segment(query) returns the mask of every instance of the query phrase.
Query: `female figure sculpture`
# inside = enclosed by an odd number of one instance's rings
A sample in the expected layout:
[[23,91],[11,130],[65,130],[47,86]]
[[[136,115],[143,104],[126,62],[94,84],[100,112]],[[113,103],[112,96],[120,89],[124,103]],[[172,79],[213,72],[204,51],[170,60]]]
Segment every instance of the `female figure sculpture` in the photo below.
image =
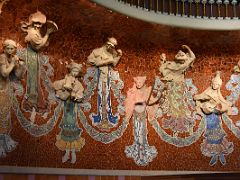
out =
[[4,41],[3,46],[4,49],[4,53],[0,55],[0,157],[4,157],[6,156],[6,152],[10,152],[15,149],[15,148],[17,144],[10,136],[11,124],[11,105],[12,107],[11,100],[11,93],[10,76],[14,76],[18,78],[21,78],[25,71],[24,62],[20,61],[16,54],[17,45],[15,41],[9,39]]
[[228,141],[226,138],[226,134],[222,127],[221,115],[224,113],[231,114],[231,109],[232,103],[224,99],[222,95],[220,90],[222,83],[219,70],[216,75],[212,80],[212,85],[203,92],[201,94],[195,95],[194,100],[196,101],[196,105],[197,113],[204,117],[206,120],[206,125],[205,138],[201,146],[201,150],[204,155],[211,158],[210,165],[216,164],[219,158],[220,162],[224,165],[226,164],[225,156],[233,152],[233,143]]
[[[151,121],[154,117],[157,109],[156,103],[158,99],[151,97],[151,87],[147,87],[145,83],[146,79],[146,76],[140,76],[134,78],[134,84],[132,88],[127,91],[127,97],[125,102],[126,114],[126,118],[133,118],[134,136],[134,142],[131,146],[126,146],[125,151],[127,157],[132,157],[137,165],[145,166],[149,164],[157,155],[157,149],[153,146],[149,146],[147,138],[148,131],[147,128],[147,120]],[[153,104],[151,106],[148,104]]]
[[71,73],[67,74],[64,79],[54,82],[54,87],[56,91],[56,96],[64,101],[63,116],[62,120],[60,124],[61,131],[57,138],[56,145],[60,150],[65,151],[65,155],[61,158],[63,163],[70,159],[70,151],[71,153],[71,163],[76,163],[76,151],[80,151],[82,147],[86,144],[84,139],[80,137],[83,130],[78,126],[77,119],[77,108],[76,103],[81,102],[83,95],[83,87],[81,83],[78,78],[82,69],[82,65],[72,62],[68,67]]
[[161,65],[159,70],[162,75],[162,80],[166,81],[166,89],[163,104],[160,105],[164,113],[167,117],[163,119],[163,127],[167,129],[171,129],[173,132],[173,136],[176,137],[178,136],[178,133],[186,132],[193,133],[193,127],[195,123],[195,119],[193,118],[191,109],[189,108],[189,104],[188,99],[186,95],[188,91],[185,82],[185,73],[192,65],[195,59],[195,56],[191,49],[186,45],[181,46],[189,52],[186,53],[181,50],[175,55],[174,61],[166,61],[166,55],[164,54],[160,55],[161,61]]
[[[42,79],[43,81],[42,73],[47,68],[43,68],[43,66],[47,67],[48,71],[52,69],[51,65],[47,62],[44,56],[40,54],[40,51],[49,44],[49,36],[58,29],[57,25],[51,21],[47,21],[46,16],[39,11],[30,15],[28,22],[23,22],[21,27],[23,31],[27,33],[25,40],[28,45],[29,46],[20,53],[22,57],[21,58],[25,60],[27,69],[27,85],[26,90],[25,97],[22,103],[22,108],[26,111],[31,112],[31,121],[34,122],[36,113],[40,113],[42,115],[48,112],[49,106],[49,102],[46,101],[44,97],[44,92],[41,85]],[[48,27],[44,36],[42,36],[41,31],[44,25]]]

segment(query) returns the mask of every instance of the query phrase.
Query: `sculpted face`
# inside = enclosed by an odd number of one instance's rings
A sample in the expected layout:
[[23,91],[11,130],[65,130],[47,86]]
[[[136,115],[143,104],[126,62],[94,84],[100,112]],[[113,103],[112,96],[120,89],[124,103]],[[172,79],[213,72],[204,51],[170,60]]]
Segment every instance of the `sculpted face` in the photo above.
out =
[[5,51],[8,55],[12,55],[15,54],[16,48],[15,46],[9,44],[9,45],[5,47]]
[[139,76],[134,78],[134,83],[136,84],[136,88],[139,89],[140,89],[145,85],[146,77],[147,76]]
[[213,80],[212,83],[212,87],[215,91],[216,90],[220,88],[222,83],[216,80]]
[[220,76],[220,72],[217,72],[216,76],[212,79],[212,89],[216,90],[220,88],[222,84],[222,81]]
[[79,69],[75,68],[73,68],[70,73],[72,75],[70,76],[77,77],[79,75],[80,71]]
[[180,63],[184,63],[187,58],[188,58],[186,54],[185,52],[184,54],[184,52],[180,50],[181,51],[177,51],[179,52],[175,55],[175,60],[179,61]]
[[107,51],[111,53],[112,53],[115,47],[110,44],[107,43],[106,46]]
[[34,22],[33,24],[33,28],[37,30],[40,30],[42,26],[43,25],[39,22]]

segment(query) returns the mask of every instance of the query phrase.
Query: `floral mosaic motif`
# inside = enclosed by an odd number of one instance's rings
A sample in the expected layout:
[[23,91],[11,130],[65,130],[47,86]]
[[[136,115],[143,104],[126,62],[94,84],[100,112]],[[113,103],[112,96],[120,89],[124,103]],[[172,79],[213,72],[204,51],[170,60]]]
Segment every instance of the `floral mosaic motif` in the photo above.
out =
[[116,99],[118,103],[117,110],[117,111],[120,115],[124,115],[125,110],[124,107],[125,96],[120,92],[122,91],[124,87],[124,83],[121,79],[118,72],[113,70],[111,71],[110,72],[110,76],[111,88],[113,92],[114,96]]
[[[53,75],[54,71],[48,60],[48,56],[43,55],[39,55],[39,65],[40,69],[39,74],[44,86],[48,93],[48,101],[49,101],[51,105],[53,102],[57,103],[57,107],[55,108],[53,116],[48,118],[47,122],[41,125],[39,125],[35,124],[25,117],[23,111],[21,107],[21,103],[18,102],[17,97],[18,96],[22,96],[23,94],[23,88],[22,84],[15,82],[11,83],[13,84],[13,95],[14,95],[13,99],[14,103],[13,106],[18,120],[23,128],[29,133],[33,136],[37,137],[42,136],[47,134],[53,129],[56,124],[60,114],[62,104],[57,98],[56,100],[55,94],[50,77],[51,76]],[[18,50],[17,54],[21,59],[25,59],[28,50],[27,48],[23,48]]]
[[195,125],[196,118],[193,107],[193,102],[191,101],[192,97],[192,93],[187,91],[188,90],[185,83],[167,82],[166,87],[167,85],[167,89],[165,93],[164,101],[161,107],[164,113],[167,117],[163,119],[162,118],[163,123],[163,127],[166,129],[170,128],[173,132],[173,136],[178,136],[178,133],[189,132],[191,135],[193,132],[193,128]]
[[[204,131],[204,122],[202,119],[200,123],[199,122],[198,129],[194,132],[193,132],[187,137],[183,138],[175,136],[174,137],[165,132],[165,131],[160,125],[158,121],[158,119],[168,112],[168,109],[161,108],[164,106],[162,105],[159,106],[158,111],[159,115],[155,117],[155,118],[151,123],[153,127],[160,137],[164,141],[177,147],[180,147],[189,146],[197,141],[201,136]],[[199,119],[199,117],[196,113],[194,109],[195,109],[195,103],[193,100],[193,96],[197,91],[197,90],[196,86],[192,84],[192,79],[185,79],[184,91],[183,100],[184,100],[186,104],[186,108],[190,107],[192,111],[191,114],[191,118],[195,121]],[[163,87],[165,86],[163,82],[158,78],[159,83],[157,84],[161,84],[161,88],[158,90],[162,91]]]
[[181,50],[176,54],[173,61],[168,61],[165,54],[163,52],[160,56],[160,60],[161,64],[159,70],[162,76],[162,80],[166,81],[165,87],[167,87],[163,93],[163,97],[160,106],[165,116],[162,119],[163,127],[166,129],[171,129],[174,137],[178,137],[179,133],[183,133],[187,132],[191,135],[193,132],[193,127],[195,126],[195,122],[194,103],[192,98],[192,94],[196,92],[196,88],[192,86],[192,80],[185,81],[185,73],[193,64],[196,58],[195,55],[190,48],[186,45],[182,45],[182,49],[188,50],[186,53]]
[[157,155],[157,149],[153,146],[149,146],[147,138],[148,131],[147,130],[147,117],[145,113],[142,115],[138,115],[136,112],[133,116],[133,120],[134,132],[133,131],[134,138],[134,142],[132,145],[128,146],[125,147],[125,153],[127,157],[132,158],[133,158],[135,163],[140,166],[145,166],[152,162],[153,160]]
[[[227,100],[233,103],[233,105],[235,105],[235,104],[239,98],[240,94],[240,75],[238,74],[232,74],[229,81],[227,82],[226,86],[225,86],[227,90],[231,91],[231,93],[228,97],[227,95]],[[237,115],[238,113],[238,108],[235,106],[233,106],[232,113],[232,115]]]
[[239,127],[236,126],[232,120],[227,114],[223,114],[222,116],[223,122],[227,125],[228,129],[232,131],[234,135],[238,138],[240,138],[240,131]]
[[[87,112],[91,110],[91,105],[90,101],[92,96],[94,95],[94,91],[95,91],[97,87],[98,79],[97,72],[98,74],[98,69],[94,67],[92,67],[87,69],[87,72],[84,77],[84,83],[87,87],[85,91],[84,92],[83,99],[83,103],[79,104],[79,112],[80,120],[82,123],[84,127],[91,137],[96,140],[106,144],[111,142],[121,137],[126,128],[128,124],[128,120],[124,118],[122,123],[115,131],[107,133],[103,133],[98,130],[97,130],[91,125],[89,123],[86,117],[81,109],[81,107]],[[117,107],[118,111],[117,111],[120,115],[124,115],[124,103],[125,97],[121,92],[124,87],[124,83],[123,82],[120,78],[119,74],[117,71],[111,70],[110,73],[110,80],[111,88],[112,92],[118,103]],[[90,118],[91,118],[93,114],[94,113],[90,114]]]
[[[80,106],[84,107],[88,107],[86,109],[86,111],[90,111],[91,109],[91,103],[89,102],[94,94],[94,92],[96,89],[98,81],[97,72],[98,71],[97,68],[93,67],[87,69],[87,72],[84,77],[84,83],[87,87],[85,91],[84,90],[83,104]],[[117,108],[120,115],[123,115],[124,113],[124,104],[125,96],[120,92],[122,91],[124,87],[124,83],[121,79],[118,72],[113,70],[111,70],[110,75],[111,90],[113,91],[114,96],[116,99],[118,103],[118,104]]]
[[96,73],[97,72],[95,67],[91,67],[87,69],[87,72],[84,77],[83,80],[84,83],[87,87],[84,92],[83,97],[83,103],[82,101],[81,105],[84,109],[84,111],[90,111],[91,109],[91,103],[88,101],[90,101],[92,96],[93,96],[97,86],[97,81],[98,81]]
[[226,133],[223,129],[221,119],[219,115],[214,113],[205,116],[206,124],[206,128],[204,136],[205,138],[201,144],[201,148],[202,154],[206,156],[211,158],[210,163],[208,164],[212,166],[216,164],[218,160],[219,160],[222,165],[226,165],[226,161],[225,156],[226,156],[233,152],[234,148],[233,143],[228,141],[226,138],[227,134]]
[[[27,77],[31,76],[35,78],[27,78],[27,83],[26,90],[22,104],[23,110],[27,112],[33,113],[34,110],[42,116],[46,115],[45,116],[49,113],[47,108],[45,107],[50,107],[51,105],[50,104],[56,100],[53,88],[52,87],[51,81],[49,77],[53,75],[54,71],[52,67],[49,62],[48,56],[42,54],[34,51],[30,48],[24,48],[19,50],[18,51],[18,55],[20,58],[25,60],[27,64]],[[39,100],[43,95],[43,88],[39,85],[40,81],[41,81],[44,86],[44,88],[48,93],[48,99],[43,101],[44,100]],[[32,119],[33,123],[34,123],[35,118]],[[37,94],[37,96],[36,96],[32,94]],[[32,106],[34,106],[33,110]]]
[[34,124],[25,117],[21,109],[17,99],[16,97],[13,97],[13,108],[19,122],[23,128],[25,130],[30,134],[35,137],[39,137],[47,134],[52,131],[52,130],[55,126],[57,123],[58,118],[59,118],[62,107],[63,104],[60,102],[58,102],[58,104],[54,111],[53,116],[50,118],[49,118],[47,122],[41,125]]
[[0,158],[2,157],[6,157],[9,152],[13,151],[16,147],[18,143],[14,140],[11,138],[10,134],[12,127],[11,118],[11,114],[12,102],[10,90],[11,87],[8,87],[10,88],[4,90],[0,90],[0,116],[1,114],[0,119]]
[[[240,94],[240,75],[238,74],[232,74],[229,81],[227,82],[226,87],[227,90],[231,91],[231,93],[228,97],[227,95],[227,100],[233,103],[232,112],[231,116],[232,115],[238,115],[238,107],[235,106],[236,102],[239,100]],[[240,121],[238,121],[237,120],[236,125],[227,114],[223,114],[223,120],[225,124],[226,124],[230,131],[231,130],[233,132],[236,137],[240,138],[240,130],[238,126],[239,126]],[[235,66],[234,69],[236,73],[239,73],[239,66]]]
[[121,138],[127,127],[129,123],[129,119],[124,118],[123,121],[119,127],[115,130],[108,133],[106,132],[101,132],[97,130],[92,126],[89,124],[87,119],[84,113],[81,108],[81,105],[78,105],[78,112],[80,120],[83,126],[89,135],[95,140],[101,142],[105,144],[108,144],[116,140],[117,139]]
[[205,129],[205,123],[204,119],[201,120],[196,131],[191,135],[187,137],[181,138],[183,137],[173,137],[167,133],[165,131],[160,125],[156,117],[154,120],[150,122],[152,126],[155,130],[161,139],[166,142],[177,147],[184,147],[189,146],[198,141],[201,137]]

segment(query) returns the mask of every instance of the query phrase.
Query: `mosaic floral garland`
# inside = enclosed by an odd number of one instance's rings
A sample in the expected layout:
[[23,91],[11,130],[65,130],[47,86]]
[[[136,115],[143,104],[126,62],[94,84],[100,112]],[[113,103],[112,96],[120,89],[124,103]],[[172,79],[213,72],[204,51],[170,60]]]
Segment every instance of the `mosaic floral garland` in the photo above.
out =
[[[238,74],[232,74],[229,81],[227,82],[226,86],[225,86],[227,90],[231,91],[231,93],[228,97],[227,95],[227,100],[233,103],[234,105],[232,111],[232,115],[237,115],[238,113],[238,109],[235,105],[235,104],[238,100],[240,95],[240,75]],[[224,122],[227,126],[234,134],[236,137],[240,138],[240,129],[235,125],[231,119],[227,114],[223,114],[222,118]]]
[[203,117],[198,127],[197,131],[196,131],[190,136],[184,138],[178,137],[173,137],[165,132],[161,127],[157,119],[154,119],[154,120],[150,122],[152,126],[155,130],[161,139],[166,142],[177,147],[182,147],[189,146],[197,141],[202,135],[205,130],[205,120]]
[[231,119],[231,117],[230,119],[226,113],[222,115],[222,118],[224,122],[227,126],[229,129],[230,130],[232,131],[234,135],[238,138],[240,138],[240,129],[235,125]]
[[232,74],[229,81],[227,82],[226,87],[227,90],[231,91],[231,93],[228,97],[227,95],[227,100],[233,102],[235,105],[235,103],[238,99],[240,95],[240,75]]
[[[86,75],[84,77],[84,83],[87,87],[87,88],[84,92],[83,103],[80,105],[83,107],[88,111],[91,109],[91,105],[89,102],[91,98],[94,94],[94,92],[96,89],[98,80],[97,73],[97,68],[93,67],[89,68],[88,67]],[[118,72],[113,70],[111,70],[110,75],[111,88],[113,92],[115,98],[117,99],[118,105],[117,109],[120,114],[123,115],[125,110],[124,109],[124,104],[125,96],[122,95],[121,91],[124,87],[124,84],[120,77]]]
[[122,136],[126,129],[129,123],[129,119],[124,118],[122,124],[117,128],[118,129],[109,133],[101,132],[92,127],[88,122],[88,121],[84,113],[81,109],[80,104],[78,107],[78,112],[80,120],[83,126],[89,135],[95,140],[101,142],[105,144],[108,144],[118,139]]
[[[97,75],[97,68],[93,67],[87,69],[87,73],[84,77],[84,82],[86,86],[87,84],[87,88],[84,93],[83,103],[78,104],[79,117],[81,122],[89,135],[94,139],[103,143],[108,144],[121,137],[125,131],[129,123],[129,120],[125,119],[123,119],[123,121],[121,125],[114,131],[109,133],[101,132],[92,127],[89,123],[84,113],[81,108],[82,106],[84,109],[84,111],[88,111],[91,109],[91,105],[89,102],[96,89],[97,85],[98,78]],[[124,115],[125,110],[124,108],[124,104],[125,96],[122,95],[121,91],[124,87],[124,82],[120,79],[119,74],[117,71],[111,70],[110,80],[111,84],[111,88],[113,92],[114,96],[117,100],[118,104],[118,108],[117,106],[118,112],[122,115]]]
[[84,108],[84,111],[90,111],[91,109],[91,103],[90,105],[89,101],[94,94],[94,92],[97,86],[97,81],[98,81],[96,68],[92,67],[90,68],[88,68],[83,80],[84,83],[87,87],[85,91],[84,90],[83,98],[83,102],[79,105]]
[[[18,120],[22,127],[30,134],[35,137],[37,137],[42,136],[47,134],[53,129],[57,122],[58,118],[59,118],[62,107],[62,102],[57,99],[56,100],[54,89],[52,88],[52,84],[50,79],[49,76],[53,75],[54,70],[53,69],[49,62],[48,56],[42,55],[41,55],[39,59],[40,67],[40,75],[39,77],[43,80],[43,84],[47,91],[49,95],[48,96],[48,100],[57,102],[57,107],[55,108],[53,116],[44,124],[41,125],[33,124],[27,119],[25,118],[23,113],[22,112],[18,101],[16,96],[22,96],[24,92],[24,88],[22,86],[19,82],[13,82],[12,85],[14,89],[14,94],[12,91],[13,103],[13,108],[16,114]],[[25,48],[18,51],[18,56],[23,57],[26,52],[27,48]],[[45,70],[43,66],[47,66],[47,70]]]
[[[183,147],[188,146],[194,143],[200,138],[203,133],[205,129],[205,121],[203,117],[201,121],[199,124],[197,131],[196,131],[191,135],[185,138],[178,137],[174,137],[165,132],[160,125],[157,119],[162,116],[161,112],[163,111],[159,106],[158,114],[153,121],[150,122],[152,126],[155,130],[159,136],[162,140],[177,147]],[[197,90],[196,86],[193,85],[192,80],[193,79],[186,79],[185,82],[187,89],[187,93],[186,91],[185,96],[187,100],[188,105],[190,105],[193,110],[195,106],[195,102],[193,100],[193,96],[197,91]],[[194,120],[197,120],[198,118],[195,111],[192,112]],[[164,84],[160,81],[161,83],[158,84]]]
[[27,119],[24,116],[21,110],[17,99],[16,96],[13,95],[13,108],[16,114],[17,118],[19,122],[23,128],[25,130],[30,134],[35,137],[39,137],[47,134],[52,131],[52,130],[56,124],[58,119],[60,115],[61,110],[63,107],[62,103],[60,101],[54,111],[54,113],[52,117],[44,124],[41,125],[33,124]]

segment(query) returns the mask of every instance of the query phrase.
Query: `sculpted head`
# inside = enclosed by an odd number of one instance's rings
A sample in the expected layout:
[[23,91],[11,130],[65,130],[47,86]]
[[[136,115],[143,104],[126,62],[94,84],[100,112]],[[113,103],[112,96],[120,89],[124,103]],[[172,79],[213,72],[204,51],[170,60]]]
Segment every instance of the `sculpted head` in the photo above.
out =
[[212,80],[212,89],[216,90],[220,88],[222,84],[222,80],[220,76],[220,71],[218,71],[217,70],[216,75]]
[[175,61],[179,62],[180,63],[184,63],[188,58],[187,54],[181,50],[179,50],[177,54],[175,56]]
[[71,76],[75,77],[79,76],[82,71],[82,64],[78,64],[74,62],[70,63],[67,67],[69,69],[70,73]]
[[5,54],[10,55],[14,55],[16,52],[17,45],[16,42],[10,39],[6,39],[8,40],[5,40],[3,44],[4,52]]
[[42,25],[46,23],[46,16],[42,13],[39,11],[37,11],[37,12],[30,15],[29,20],[29,24],[31,24],[34,29],[39,29],[43,26]]
[[134,82],[136,86],[137,89],[141,89],[145,84],[146,80],[146,76],[136,76],[138,77],[134,77]]
[[117,47],[117,40],[113,37],[107,39],[109,40],[106,42],[106,47],[108,51],[112,51],[112,49],[114,49],[116,45]]

